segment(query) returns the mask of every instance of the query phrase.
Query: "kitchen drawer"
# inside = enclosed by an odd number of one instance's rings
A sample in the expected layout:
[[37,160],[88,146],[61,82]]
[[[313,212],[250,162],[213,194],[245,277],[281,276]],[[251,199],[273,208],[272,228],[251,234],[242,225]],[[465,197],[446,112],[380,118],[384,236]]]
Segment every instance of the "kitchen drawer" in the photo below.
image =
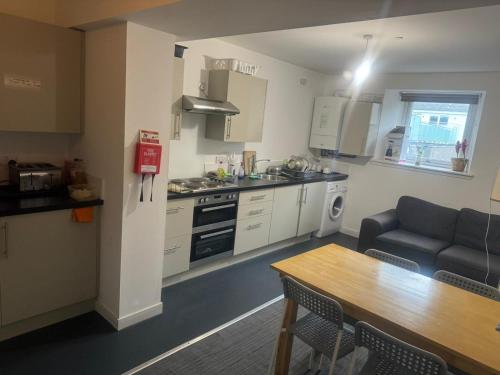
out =
[[239,205],[237,219],[240,220],[271,214],[273,205],[273,201],[260,201],[251,204],[243,205]]
[[239,220],[237,223],[235,242],[234,255],[236,255],[268,245],[269,241],[269,232],[271,220],[271,215],[260,216],[260,217],[243,220]]
[[337,142],[337,137],[335,136],[330,136],[314,134],[311,134],[310,139],[310,147],[314,148],[332,150],[336,150],[338,149]]
[[166,238],[170,238],[193,233],[192,232],[193,219],[194,203],[194,199],[185,199],[183,200],[174,200],[167,202],[166,221]]
[[187,271],[189,268],[190,257],[191,241],[191,234],[184,235],[170,238],[166,241],[163,260],[163,278],[169,277],[179,273]]
[[274,188],[270,189],[254,190],[245,192],[241,192],[239,196],[239,205],[245,205],[253,203],[268,201],[272,201],[274,197]]

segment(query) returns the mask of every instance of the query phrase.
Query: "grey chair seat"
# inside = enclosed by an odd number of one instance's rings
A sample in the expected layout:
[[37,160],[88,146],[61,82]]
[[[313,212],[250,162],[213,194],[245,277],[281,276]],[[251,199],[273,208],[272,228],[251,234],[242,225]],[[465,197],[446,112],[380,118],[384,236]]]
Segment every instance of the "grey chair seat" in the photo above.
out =
[[397,229],[383,233],[376,237],[376,242],[380,244],[379,248],[385,251],[419,263],[432,264],[434,263],[435,258],[439,252],[449,246],[448,242],[441,240],[432,238],[402,229]]
[[[367,362],[361,370],[358,375],[414,375],[404,368],[382,357],[375,354],[371,354],[368,358]],[[446,375],[453,375],[449,370]]]
[[[461,245],[454,245],[440,252],[437,258],[437,264],[438,268],[462,275],[469,278],[483,283],[486,275],[486,254],[484,251],[480,251]],[[490,271],[489,284],[495,287],[500,277],[500,255],[490,253]]]
[[[314,349],[326,355],[330,358],[333,354],[335,348],[338,332],[338,327],[331,322],[324,319],[313,313],[310,313],[298,320],[290,327],[292,333]],[[354,334],[346,329],[344,328],[341,340],[338,356],[337,358],[340,358],[348,354],[354,350]]]

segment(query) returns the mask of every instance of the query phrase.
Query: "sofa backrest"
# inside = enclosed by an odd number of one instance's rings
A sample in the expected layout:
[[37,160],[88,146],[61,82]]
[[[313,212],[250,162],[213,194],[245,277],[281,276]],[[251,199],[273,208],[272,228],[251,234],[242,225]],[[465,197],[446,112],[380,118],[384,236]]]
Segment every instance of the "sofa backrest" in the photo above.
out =
[[[460,212],[458,217],[454,241],[455,244],[464,246],[483,251],[485,251],[485,238],[488,221],[488,214],[477,211],[467,208],[463,208]],[[492,253],[500,255],[500,215],[491,215],[488,237],[488,250]]]
[[429,237],[445,241],[452,243],[454,235],[457,218],[459,211],[449,208],[437,205],[414,197],[406,196],[402,196],[399,200],[397,206],[396,211],[399,222],[399,228]]

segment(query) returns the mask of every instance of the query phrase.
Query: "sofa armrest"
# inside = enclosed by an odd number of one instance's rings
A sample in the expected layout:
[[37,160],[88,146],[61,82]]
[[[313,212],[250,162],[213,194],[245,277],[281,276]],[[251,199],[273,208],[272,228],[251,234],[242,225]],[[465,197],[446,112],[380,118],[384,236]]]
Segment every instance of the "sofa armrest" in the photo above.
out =
[[363,219],[361,225],[360,233],[358,243],[358,250],[363,251],[374,247],[375,239],[378,235],[392,230],[397,229],[399,223],[397,217],[395,209],[391,209]]

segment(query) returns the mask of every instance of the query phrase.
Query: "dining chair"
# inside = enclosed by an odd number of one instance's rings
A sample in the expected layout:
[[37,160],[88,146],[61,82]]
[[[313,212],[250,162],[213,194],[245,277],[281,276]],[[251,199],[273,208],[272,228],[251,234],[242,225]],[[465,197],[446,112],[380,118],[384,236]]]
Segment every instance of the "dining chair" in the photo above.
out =
[[468,291],[500,302],[500,290],[486,284],[477,281],[448,271],[442,270],[438,270],[433,274],[433,278],[437,280]]
[[[328,374],[331,375],[335,366],[336,360],[350,353],[354,350],[354,333],[344,329],[343,314],[343,310],[340,304],[336,301],[313,290],[303,285],[290,277],[283,277],[282,280],[285,298],[295,301],[298,305],[307,309],[309,313],[299,319],[289,327],[289,333],[297,337],[312,348],[311,355],[309,362],[309,368],[311,370],[314,354],[320,353],[321,357],[318,370],[320,371],[323,355],[331,359],[331,362]],[[275,364],[279,337],[283,330],[280,329],[276,342],[271,365],[268,373],[272,373]]]
[[446,362],[438,356],[402,341],[376,328],[365,322],[360,321],[355,324],[355,348],[349,368],[348,374],[352,375],[353,370],[357,354],[360,348],[365,348],[369,350],[368,359],[360,370],[359,375],[434,375],[446,375],[448,372]]
[[415,272],[420,272],[420,267],[416,262],[400,257],[378,250],[374,249],[367,249],[364,254],[390,264]]

